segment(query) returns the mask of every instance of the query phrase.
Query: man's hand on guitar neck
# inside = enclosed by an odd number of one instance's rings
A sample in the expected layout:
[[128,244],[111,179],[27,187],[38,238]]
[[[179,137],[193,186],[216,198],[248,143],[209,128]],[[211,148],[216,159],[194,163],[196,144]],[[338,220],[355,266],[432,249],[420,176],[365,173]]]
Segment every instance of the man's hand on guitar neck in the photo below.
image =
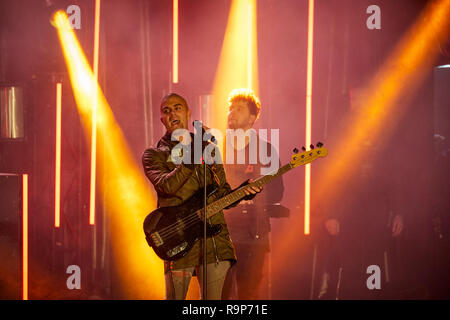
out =
[[[256,194],[261,192],[263,189],[263,187],[249,186],[243,189],[247,197],[243,199],[248,200],[253,199],[256,195]],[[248,184],[250,184],[254,181],[251,179],[249,179],[240,186],[244,186]]]

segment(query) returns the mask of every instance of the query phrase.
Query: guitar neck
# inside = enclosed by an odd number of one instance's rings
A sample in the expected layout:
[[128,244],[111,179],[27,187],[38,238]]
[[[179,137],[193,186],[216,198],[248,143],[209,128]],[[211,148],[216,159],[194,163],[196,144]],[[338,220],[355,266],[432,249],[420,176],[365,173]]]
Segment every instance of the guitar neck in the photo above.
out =
[[[246,196],[244,189],[250,186],[262,187],[264,185],[270,182],[275,178],[284,174],[294,167],[289,163],[278,169],[276,173],[262,176],[253,182],[238,189],[229,194],[222,198],[208,205],[207,206],[207,218],[209,218],[228,206],[240,200]],[[200,213],[203,214],[203,208]]]

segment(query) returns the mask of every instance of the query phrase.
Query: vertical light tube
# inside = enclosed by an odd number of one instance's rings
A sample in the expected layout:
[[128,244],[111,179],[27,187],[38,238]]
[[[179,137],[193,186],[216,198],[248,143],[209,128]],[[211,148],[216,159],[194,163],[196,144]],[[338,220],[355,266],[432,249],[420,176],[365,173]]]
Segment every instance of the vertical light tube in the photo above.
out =
[[23,187],[22,196],[23,205],[22,210],[22,286],[23,300],[28,300],[28,174],[24,174],[23,177],[22,189]]
[[[306,85],[307,83],[306,92],[306,139],[305,143],[307,147],[311,145],[311,127],[312,109],[311,111],[312,103],[312,79],[313,57],[313,35],[314,13],[314,0],[309,0],[308,21],[308,35],[307,58],[307,74]],[[311,167],[308,163],[305,167],[305,192],[304,225],[304,234],[306,235],[310,234],[310,193],[311,171]]]
[[178,11],[179,7],[178,6],[178,0],[173,0],[173,54],[173,63],[172,78],[173,76],[172,82],[174,83],[178,83]]
[[94,76],[97,82],[98,80],[98,76],[99,56],[99,39],[100,19],[100,0],[96,0],[95,3],[95,14],[94,35],[94,49],[93,66],[93,70]]
[[55,137],[56,135],[55,160],[55,227],[58,228],[60,227],[60,199],[61,177],[61,110],[62,88],[62,83],[57,83],[56,86],[56,132]]
[[253,21],[252,16],[252,10],[251,3],[249,3],[247,7],[248,9],[248,35],[247,64],[247,87],[248,89],[252,89],[252,39],[253,41],[252,34],[252,25]]
[[[92,123],[91,156],[91,165],[90,188],[90,208],[89,221],[90,225],[94,225],[95,221],[95,214],[96,192],[96,152],[97,130],[97,119],[98,97],[97,86],[95,86],[95,90],[92,113]],[[98,83],[99,45],[100,12],[100,0],[95,0],[95,13],[94,36],[94,48],[93,67],[93,71],[96,82]]]

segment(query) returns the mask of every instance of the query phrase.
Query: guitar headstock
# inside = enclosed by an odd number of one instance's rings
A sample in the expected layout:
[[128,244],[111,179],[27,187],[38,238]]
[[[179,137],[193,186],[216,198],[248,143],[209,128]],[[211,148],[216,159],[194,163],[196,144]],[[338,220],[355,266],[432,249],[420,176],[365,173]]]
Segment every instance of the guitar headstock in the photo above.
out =
[[325,148],[321,142],[318,142],[314,148],[314,144],[310,146],[310,150],[306,151],[306,150],[303,146],[302,149],[305,150],[301,153],[298,153],[298,149],[294,149],[294,154],[290,163],[291,166],[294,167],[307,164],[312,162],[318,158],[323,157],[325,157],[328,153],[327,149]]

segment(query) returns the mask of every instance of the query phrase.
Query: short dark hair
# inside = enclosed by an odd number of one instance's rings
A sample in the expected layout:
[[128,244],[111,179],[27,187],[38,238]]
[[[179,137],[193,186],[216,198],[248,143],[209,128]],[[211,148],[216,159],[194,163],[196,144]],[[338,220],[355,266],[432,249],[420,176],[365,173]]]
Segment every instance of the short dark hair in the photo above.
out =
[[176,97],[180,99],[185,105],[189,110],[189,107],[185,99],[180,95],[176,93],[169,93],[169,94],[163,97],[161,101],[160,108],[162,107],[167,100],[173,97]]
[[255,120],[259,118],[260,111],[261,107],[261,105],[260,101],[254,92],[250,89],[242,88],[238,88],[240,89],[234,89],[230,92],[228,100],[229,104],[229,108],[234,102],[239,101],[246,101],[249,108],[250,113],[256,116]]

